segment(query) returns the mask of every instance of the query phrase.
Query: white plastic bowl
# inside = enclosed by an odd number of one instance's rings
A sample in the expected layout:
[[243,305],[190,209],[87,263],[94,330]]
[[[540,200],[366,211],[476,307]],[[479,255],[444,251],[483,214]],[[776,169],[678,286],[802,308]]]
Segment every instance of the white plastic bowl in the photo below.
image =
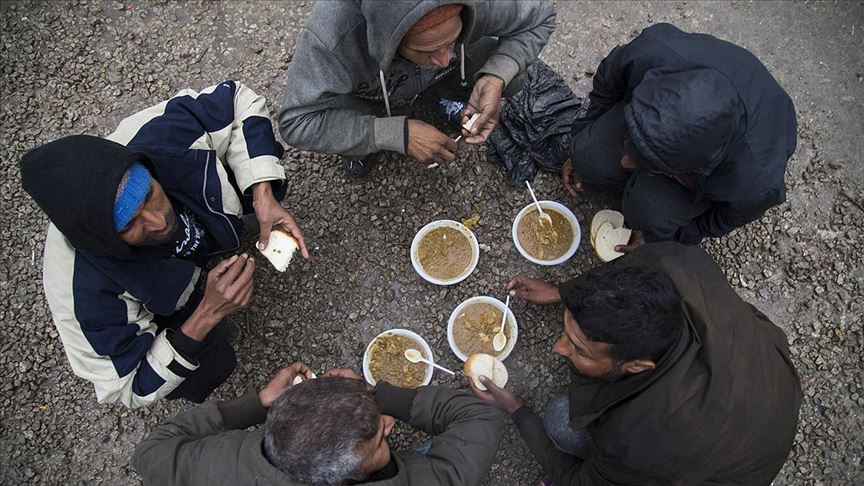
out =
[[535,205],[531,203],[520,211],[514,220],[512,227],[512,237],[514,244],[521,255],[531,262],[541,265],[548,266],[558,265],[570,259],[575,253],[579,246],[581,239],[581,228],[577,219],[570,209],[563,205],[557,202],[544,200],[538,202],[544,210],[548,208],[556,211],[564,216],[572,226],[574,235],[570,248],[559,258],[552,260],[543,260],[536,258],[531,255],[523,248],[518,239],[518,225],[522,218],[530,211],[535,210]]
[[[462,311],[468,306],[474,303],[484,303],[493,305],[503,312],[506,304],[495,298],[487,296],[477,296],[468,299],[459,304],[451,314],[448,322],[447,333],[448,342],[451,349],[458,358],[464,362],[469,358],[455,345],[453,334],[453,329],[457,318]],[[508,319],[512,326],[511,335],[498,358],[499,360],[503,361],[509,356],[513,349],[518,338],[518,323],[511,309],[507,309],[507,313]]]
[[[427,224],[417,232],[412,241],[410,249],[410,255],[412,264],[416,272],[425,280],[431,283],[444,286],[456,284],[467,278],[475,269],[479,260],[479,246],[476,238],[472,231],[457,221],[449,220],[437,220]],[[426,234],[435,229],[442,227],[448,227],[453,228],[459,231],[467,237],[472,249],[472,259],[466,271],[462,274],[452,279],[444,280],[436,278],[428,274],[421,266],[417,255],[419,243]]]
[[[373,343],[381,336],[392,334],[404,336],[408,337],[420,343],[422,348],[420,351],[427,357],[430,362],[434,362],[434,356],[431,349],[425,340],[420,336],[414,332],[406,329],[396,328],[378,334],[368,345],[364,353],[362,366],[365,380],[371,385],[375,385],[376,381],[372,376],[369,368],[370,358],[370,351]],[[433,375],[434,367],[423,363],[427,368],[426,376],[420,386],[428,385],[431,381]]]

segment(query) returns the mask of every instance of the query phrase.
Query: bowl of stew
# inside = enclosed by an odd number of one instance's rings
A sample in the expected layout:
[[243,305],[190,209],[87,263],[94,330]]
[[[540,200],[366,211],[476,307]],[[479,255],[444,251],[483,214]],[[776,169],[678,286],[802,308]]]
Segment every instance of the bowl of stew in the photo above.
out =
[[[456,307],[449,318],[447,330],[448,343],[451,349],[458,358],[464,362],[472,355],[480,353],[488,354],[497,358],[502,361],[506,359],[512,351],[518,338],[518,325],[512,310],[506,308],[504,303],[497,299],[487,296],[475,296],[464,301]],[[505,309],[507,313],[504,330],[507,341],[503,349],[499,352],[494,350],[492,340],[495,334],[499,331]]]
[[566,206],[554,201],[538,201],[545,213],[549,214],[552,219],[552,226],[540,223],[539,214],[535,204],[530,204],[521,210],[514,220],[512,228],[512,237],[514,244],[521,255],[530,261],[540,265],[551,266],[560,264],[570,259],[575,253],[578,248],[581,238],[581,231],[579,223],[574,214]]
[[412,331],[405,329],[396,328],[378,334],[368,345],[363,355],[363,371],[364,377],[368,383],[374,386],[379,381],[386,381],[393,385],[408,388],[414,388],[427,385],[431,382],[434,367],[422,362],[412,363],[404,357],[405,350],[409,348],[417,349],[425,359],[434,362],[434,358],[430,347],[422,337]]
[[436,285],[453,285],[467,278],[475,269],[479,260],[479,245],[473,232],[459,222],[450,220],[437,220],[426,225],[418,231],[412,241],[410,250],[411,262],[416,272],[425,280]]

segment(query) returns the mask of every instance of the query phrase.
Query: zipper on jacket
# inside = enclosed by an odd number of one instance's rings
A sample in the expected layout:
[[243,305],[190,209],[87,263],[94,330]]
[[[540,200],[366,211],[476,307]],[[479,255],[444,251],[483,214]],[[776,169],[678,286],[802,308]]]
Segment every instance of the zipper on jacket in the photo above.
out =
[[206,207],[210,212],[223,218],[234,236],[236,244],[233,248],[213,252],[206,255],[208,257],[237,250],[240,246],[240,241],[236,231],[231,223],[229,218],[223,213],[216,211],[210,206],[206,191],[208,178],[210,158],[212,151],[207,151],[207,157],[205,163],[204,183],[202,189],[202,194]]

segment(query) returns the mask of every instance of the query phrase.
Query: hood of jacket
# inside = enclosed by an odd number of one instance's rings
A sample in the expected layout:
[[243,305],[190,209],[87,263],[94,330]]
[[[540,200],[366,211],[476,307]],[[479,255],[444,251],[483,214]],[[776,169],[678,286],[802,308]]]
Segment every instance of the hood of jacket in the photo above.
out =
[[20,163],[22,185],[52,222],[70,242],[74,248],[117,258],[130,258],[133,252],[131,247],[121,240],[113,225],[113,209],[117,190],[124,174],[133,163],[139,161],[150,167],[150,161],[144,154],[130,150],[122,145],[99,137],[84,135],[63,137],[25,153]]
[[442,5],[453,4],[460,4],[464,6],[460,15],[463,23],[462,29],[457,43],[468,37],[473,30],[475,21],[475,6],[473,1],[436,0],[361,0],[360,10],[366,20],[367,38],[369,53],[378,63],[380,70],[386,73],[404,36],[416,22],[433,9]]
[[681,72],[665,73],[660,70],[653,73],[647,73],[644,79],[633,91],[631,100],[625,108],[624,116],[632,142],[642,155],[663,172],[672,175],[686,173],[704,177],[711,173],[725,158],[733,143],[745,129],[745,109],[732,82],[718,70],[711,68],[701,68]]

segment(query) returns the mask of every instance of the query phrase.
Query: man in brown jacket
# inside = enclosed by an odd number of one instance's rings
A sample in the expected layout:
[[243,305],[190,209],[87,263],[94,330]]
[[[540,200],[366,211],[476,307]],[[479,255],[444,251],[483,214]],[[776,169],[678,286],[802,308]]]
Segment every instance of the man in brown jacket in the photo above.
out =
[[702,249],[668,242],[649,244],[609,264],[556,287],[534,279],[518,276],[507,285],[512,295],[535,304],[565,303],[564,334],[552,348],[570,363],[576,376],[566,393],[550,399],[543,419],[512,393],[484,381],[490,392],[472,391],[510,414],[533,454],[556,485],[612,485],[770,484],[787,458],[794,439],[801,396],[799,380],[790,358],[785,334],[732,290],[719,267]]
[[[281,486],[363,484],[382,486],[415,485],[479,485],[491,466],[502,432],[504,419],[499,411],[467,393],[436,386],[407,389],[380,382],[373,388],[367,385],[351,370],[334,368],[315,380],[307,365],[298,362],[282,370],[259,392],[251,391],[236,400],[220,402],[211,401],[180,414],[155,429],[136,449],[132,463],[147,485],[277,485]],[[400,451],[391,453],[387,438],[394,425],[395,418],[433,436],[424,451]],[[306,380],[292,386],[294,379],[301,375]],[[263,427],[250,430],[243,429],[263,423]]]

